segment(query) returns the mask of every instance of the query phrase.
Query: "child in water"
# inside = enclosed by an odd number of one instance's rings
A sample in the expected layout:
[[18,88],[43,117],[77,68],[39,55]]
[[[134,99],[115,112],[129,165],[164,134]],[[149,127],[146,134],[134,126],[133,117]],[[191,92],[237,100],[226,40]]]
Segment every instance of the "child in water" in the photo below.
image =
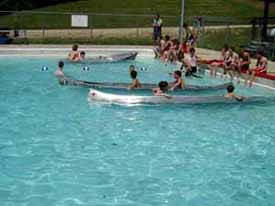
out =
[[168,90],[168,82],[164,81],[160,81],[162,82],[159,82],[158,86],[160,87],[153,89],[154,96],[162,96],[169,99],[173,98],[171,96],[166,94],[166,93]]
[[79,60],[81,61],[85,60],[86,53],[84,52],[86,51],[82,51],[80,52],[80,56]]
[[137,78],[137,71],[133,70],[131,70],[130,75],[132,79],[132,83],[129,87],[130,90],[136,88],[140,88],[141,87],[141,83],[140,82]]
[[175,80],[172,84],[171,88],[169,90],[173,91],[177,89],[184,89],[184,82],[182,78],[182,72],[178,70],[176,70],[175,72],[174,70],[173,76]]
[[61,78],[65,76],[63,71],[64,63],[63,61],[59,61],[58,63],[58,67],[54,74],[55,74],[56,77]]
[[72,51],[69,53],[68,58],[70,61],[75,61],[73,62],[78,61],[80,60],[80,54],[78,50],[78,45],[73,45],[72,47]]
[[233,85],[229,85],[227,88],[227,95],[226,93],[225,98],[232,99],[236,99],[238,101],[242,101],[246,98],[245,97],[239,96],[234,93],[235,87]]

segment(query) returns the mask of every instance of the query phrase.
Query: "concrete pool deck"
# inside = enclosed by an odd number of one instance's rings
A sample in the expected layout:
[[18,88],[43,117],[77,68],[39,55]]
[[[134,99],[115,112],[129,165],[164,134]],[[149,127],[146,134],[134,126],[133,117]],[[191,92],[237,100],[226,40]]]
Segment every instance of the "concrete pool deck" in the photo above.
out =
[[[67,54],[71,49],[71,45],[0,45],[0,56],[15,55],[38,55],[36,56],[43,55],[58,55],[62,56]],[[93,52],[95,56],[98,55],[105,54],[109,52],[134,51],[138,50],[140,54],[144,56],[153,56],[152,46],[145,46],[113,45],[80,45],[79,50],[83,50]],[[220,57],[220,51],[210,50],[209,49],[197,48],[197,53],[201,58],[206,59],[216,59]],[[258,83],[275,89],[275,81],[268,80],[261,78],[257,78],[256,82]],[[269,61],[268,69],[268,73],[275,73],[275,62]],[[254,58],[252,61],[252,65],[256,65],[256,61]]]

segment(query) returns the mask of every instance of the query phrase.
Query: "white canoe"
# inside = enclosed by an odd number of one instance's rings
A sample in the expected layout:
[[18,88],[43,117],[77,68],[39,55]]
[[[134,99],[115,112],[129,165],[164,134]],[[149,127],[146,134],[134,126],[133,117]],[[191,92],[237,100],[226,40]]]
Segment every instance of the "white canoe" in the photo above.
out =
[[[87,87],[95,89],[104,89],[123,90],[128,90],[130,83],[119,83],[99,82],[93,82],[78,80],[76,80],[72,78],[66,77],[64,77],[59,79],[59,83],[62,85],[76,86],[80,86]],[[230,82],[226,83],[217,85],[190,85],[186,84],[184,89],[179,89],[175,90],[178,92],[193,91],[208,91],[221,90],[225,90],[228,86],[233,84]],[[145,91],[149,91],[151,92],[153,88],[157,88],[159,86],[156,84],[144,83],[141,88],[136,88],[132,90]]]
[[86,58],[86,59],[82,61],[78,61],[74,62],[75,61],[64,60],[68,63],[75,63],[88,64],[92,64],[109,63],[114,63],[129,60],[135,60],[135,59],[138,54],[139,53],[134,51],[132,52],[126,52],[112,55],[108,56],[101,56],[90,58]]
[[233,98],[226,98],[223,96],[185,96],[181,95],[175,96],[171,96],[171,98],[160,96],[145,96],[125,95],[121,95],[102,92],[94,89],[90,89],[88,100],[91,102],[98,101],[103,102],[107,102],[123,104],[188,104],[225,104],[248,103],[260,103],[273,102],[275,101],[275,97],[265,97],[259,96],[247,97],[241,101],[237,100]]

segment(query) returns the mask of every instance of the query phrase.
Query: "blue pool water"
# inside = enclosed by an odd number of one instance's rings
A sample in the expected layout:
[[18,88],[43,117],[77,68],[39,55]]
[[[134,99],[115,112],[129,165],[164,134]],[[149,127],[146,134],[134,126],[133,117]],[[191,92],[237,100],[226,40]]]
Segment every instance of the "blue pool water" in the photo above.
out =
[[[88,88],[61,87],[53,76],[58,58],[18,57],[0,57],[0,206],[47,206],[51,205],[64,206],[87,205],[105,206],[109,205],[132,206],[164,205],[171,206],[187,205],[194,206],[252,206],[268,206],[275,204],[275,104],[255,105],[169,106],[137,106],[133,107],[103,104],[89,104],[87,100]],[[90,71],[82,71],[83,65],[65,65],[65,72],[77,78],[87,80],[125,82],[129,81],[127,67],[131,64],[148,67],[147,71],[139,72],[139,78],[144,82],[156,82],[161,79],[172,80],[167,74],[173,70],[176,66],[163,64],[148,58],[139,57],[136,61],[114,64],[90,65]],[[248,89],[239,86],[238,93],[245,95],[273,95],[274,91],[260,88]],[[192,79],[187,83],[206,84],[224,83],[220,80],[206,78],[202,80]],[[49,71],[40,71],[43,66],[49,67]]]

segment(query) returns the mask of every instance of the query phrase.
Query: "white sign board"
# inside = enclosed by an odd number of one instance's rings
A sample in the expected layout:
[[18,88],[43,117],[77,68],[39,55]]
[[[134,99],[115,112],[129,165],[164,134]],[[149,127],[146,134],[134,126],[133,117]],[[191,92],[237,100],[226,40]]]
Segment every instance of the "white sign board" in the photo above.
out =
[[86,15],[72,15],[71,18],[71,26],[74,27],[88,27],[88,16]]

